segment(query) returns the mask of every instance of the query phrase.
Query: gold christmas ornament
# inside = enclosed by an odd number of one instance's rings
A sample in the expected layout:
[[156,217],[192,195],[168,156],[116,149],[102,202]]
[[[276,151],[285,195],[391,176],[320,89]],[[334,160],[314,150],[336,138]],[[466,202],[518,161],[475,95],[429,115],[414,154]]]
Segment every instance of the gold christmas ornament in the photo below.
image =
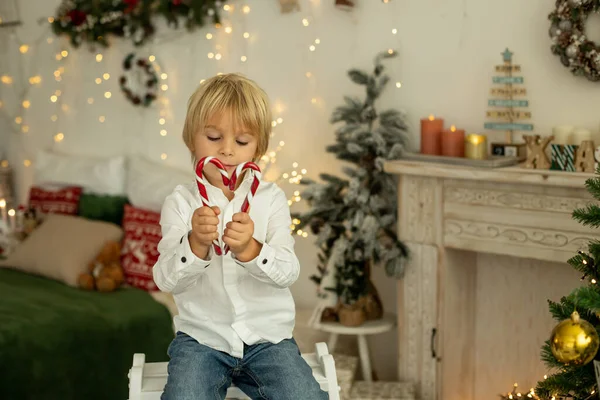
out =
[[600,343],[599,337],[595,328],[588,322],[580,318],[579,314],[576,311],[572,313],[571,318],[560,322],[552,331],[550,344],[552,353],[558,361],[568,365],[584,365],[592,361],[598,351]]

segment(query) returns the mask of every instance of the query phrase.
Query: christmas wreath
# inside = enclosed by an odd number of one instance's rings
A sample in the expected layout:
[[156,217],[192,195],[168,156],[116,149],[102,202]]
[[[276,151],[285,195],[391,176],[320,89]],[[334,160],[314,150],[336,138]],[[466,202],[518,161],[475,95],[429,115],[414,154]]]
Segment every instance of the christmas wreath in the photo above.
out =
[[139,105],[147,107],[157,98],[158,86],[158,77],[152,65],[147,58],[140,58],[136,57],[135,53],[131,53],[126,56],[123,62],[124,73],[119,80],[121,90],[127,99],[137,106]]
[[594,42],[588,39],[585,34],[585,23],[590,14],[598,11],[600,7],[600,0],[556,0],[556,9],[548,16],[552,23],[549,32],[552,42],[552,52],[559,57],[563,65],[567,67],[576,76],[583,76],[592,81],[600,81],[600,47]]
[[220,22],[219,10],[226,0],[63,0],[57,10],[57,15],[50,19],[53,31],[57,35],[68,35],[73,46],[78,48],[84,41],[92,45],[99,44],[105,47],[109,46],[109,36],[126,37],[131,39],[135,45],[141,45],[154,35],[156,30],[152,20],[154,16],[160,15],[164,17],[170,27],[178,28],[181,20],[185,21],[186,28],[191,31],[204,25],[206,17],[210,17],[215,24]]

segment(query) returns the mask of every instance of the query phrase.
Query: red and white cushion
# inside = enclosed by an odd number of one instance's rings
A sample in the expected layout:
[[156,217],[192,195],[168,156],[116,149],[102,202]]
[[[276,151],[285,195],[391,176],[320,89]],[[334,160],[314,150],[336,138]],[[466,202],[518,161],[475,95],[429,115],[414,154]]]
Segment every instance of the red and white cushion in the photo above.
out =
[[157,248],[159,242],[161,238],[160,217],[160,213],[139,208],[126,204],[125,208],[123,222],[124,237],[122,249],[121,262],[124,272],[126,282],[132,286],[149,291],[159,290],[153,280],[152,268],[158,259],[159,255]]
[[69,215],[77,215],[79,202],[82,191],[82,187],[67,187],[55,190],[50,190],[35,186],[30,189],[29,202],[29,206],[32,208],[37,209],[43,213],[49,213]]

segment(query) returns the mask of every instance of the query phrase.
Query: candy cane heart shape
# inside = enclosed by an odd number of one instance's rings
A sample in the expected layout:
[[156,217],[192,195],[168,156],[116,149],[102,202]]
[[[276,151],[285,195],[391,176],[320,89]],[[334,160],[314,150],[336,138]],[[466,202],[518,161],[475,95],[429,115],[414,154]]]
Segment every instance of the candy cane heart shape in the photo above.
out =
[[[248,212],[252,201],[255,195],[257,190],[260,183],[261,175],[261,171],[259,166],[252,162],[248,162],[243,164],[239,164],[236,168],[230,180],[229,185],[230,190],[234,191],[237,181],[244,171],[248,170],[253,174],[253,180],[250,189],[247,194],[245,198],[241,208],[241,212]],[[229,251],[229,246],[225,244],[224,253],[226,255]]]
[[[211,163],[216,166],[222,177],[223,183],[226,187],[231,185],[231,180],[223,164],[217,158],[208,156],[200,159],[196,167],[196,179],[199,192],[203,205],[209,207],[211,206],[206,187],[209,184],[204,173],[204,168]],[[212,241],[214,250],[217,255],[222,255],[223,253],[218,238]]]

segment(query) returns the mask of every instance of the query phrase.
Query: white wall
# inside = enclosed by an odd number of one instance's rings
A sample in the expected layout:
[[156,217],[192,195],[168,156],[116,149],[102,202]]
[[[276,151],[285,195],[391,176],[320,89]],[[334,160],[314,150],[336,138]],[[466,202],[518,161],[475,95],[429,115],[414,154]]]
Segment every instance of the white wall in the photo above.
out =
[[[105,60],[99,64],[86,48],[75,50],[66,45],[70,55],[64,61],[65,73],[62,83],[54,82],[52,74],[58,65],[53,56],[67,43],[57,40],[48,45],[44,38],[53,36],[37,25],[37,18],[51,16],[59,1],[19,0],[25,25],[17,31],[20,39],[28,44],[41,37],[41,44],[23,56],[14,51],[2,54],[1,68],[17,71],[19,57],[33,67],[29,75],[41,74],[44,80],[41,86],[30,91],[31,107],[24,116],[30,133],[12,135],[10,160],[17,168],[20,195],[24,196],[31,181],[31,168],[23,168],[23,158],[33,159],[36,148],[54,146],[52,135],[63,132],[66,138],[55,148],[71,153],[101,155],[140,153],[159,161],[161,153],[167,153],[166,165],[188,168],[188,154],[179,137],[188,96],[199,80],[221,72],[240,71],[259,82],[267,91],[274,103],[275,116],[285,118],[274,140],[285,140],[286,146],[279,156],[278,165],[285,169],[296,160],[314,177],[323,170],[338,171],[339,163],[323,149],[333,141],[333,127],[327,122],[333,107],[341,103],[343,95],[362,93],[344,74],[351,67],[371,68],[371,59],[377,51],[395,47],[401,57],[387,63],[392,80],[380,106],[403,108],[409,113],[415,147],[418,143],[419,118],[433,113],[468,131],[480,131],[483,125],[494,66],[501,62],[501,52],[508,46],[515,54],[515,63],[521,64],[537,133],[548,134],[552,126],[567,123],[598,130],[598,86],[581,78],[574,78],[550,52],[547,15],[553,8],[552,1],[432,0],[391,0],[387,5],[379,0],[356,0],[357,8],[351,13],[335,9],[333,0],[301,0],[302,12],[281,15],[277,0],[232,1],[237,11],[225,15],[224,27],[231,24],[234,33],[217,32],[212,27],[174,38],[174,31],[162,30],[158,41],[144,50],[154,55],[169,77],[167,129],[169,133],[165,138],[159,135],[159,109],[137,110],[124,100],[118,89],[119,64],[132,47],[125,41],[102,51]],[[312,306],[315,301],[313,284],[307,280],[315,265],[314,248],[309,240],[300,240],[297,247],[304,269],[300,280],[293,288],[299,307]],[[392,378],[395,372],[394,333],[373,341],[376,367],[381,378]],[[395,311],[394,283],[377,270],[377,281],[389,311]],[[63,92],[59,103],[51,104],[48,97],[58,88]],[[97,86],[93,80],[106,72],[112,74],[109,81]],[[207,53],[213,51],[224,55],[220,61],[207,59]],[[317,37],[321,42],[314,53],[307,49]],[[240,12],[243,3],[252,6],[248,16]],[[210,42],[204,38],[208,31],[216,35]],[[109,101],[102,96],[107,89],[113,93]],[[55,124],[49,120],[54,112],[60,117]],[[241,37],[245,30],[253,36],[247,41]],[[60,111],[60,102],[70,107],[68,112]],[[106,115],[105,124],[98,123],[98,115]],[[301,18],[308,18],[311,24],[304,28]],[[239,61],[242,54],[249,58],[245,65]],[[91,107],[86,101],[90,96],[96,101]],[[395,88],[395,81],[402,81],[402,89]],[[314,75],[309,80],[304,76],[308,70]]]

